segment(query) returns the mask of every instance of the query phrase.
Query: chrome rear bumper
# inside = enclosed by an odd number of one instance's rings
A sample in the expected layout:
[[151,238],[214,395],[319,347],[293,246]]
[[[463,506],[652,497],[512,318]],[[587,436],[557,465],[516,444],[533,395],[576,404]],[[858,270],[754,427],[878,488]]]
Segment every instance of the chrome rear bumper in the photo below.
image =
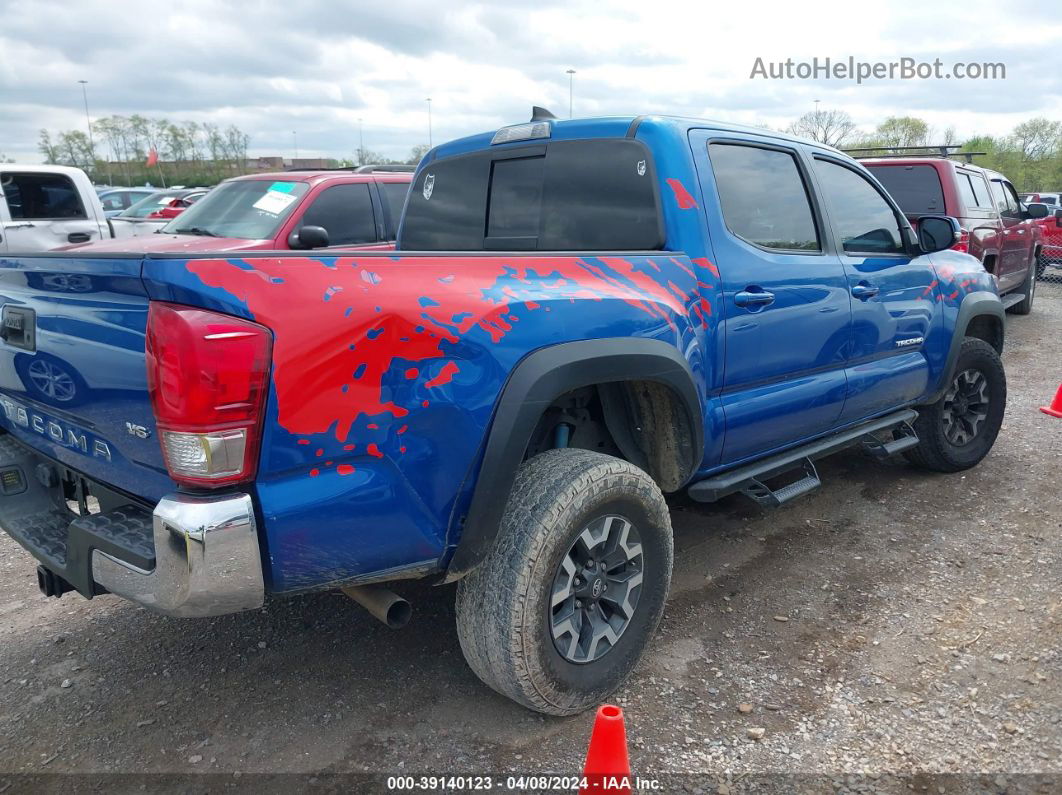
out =
[[264,580],[252,500],[249,495],[240,493],[214,497],[182,494],[169,494],[157,504],[151,517],[155,554],[155,568],[147,572],[96,548],[92,554],[92,575],[95,582],[110,592],[142,605],[155,612],[177,617],[204,617],[255,609],[264,604]]

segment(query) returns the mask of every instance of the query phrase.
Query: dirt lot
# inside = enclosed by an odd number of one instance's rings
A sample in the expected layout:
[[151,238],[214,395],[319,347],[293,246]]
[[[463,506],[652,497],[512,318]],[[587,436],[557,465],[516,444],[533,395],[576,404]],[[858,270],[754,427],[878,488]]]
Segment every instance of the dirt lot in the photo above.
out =
[[[963,476],[926,476],[900,462],[878,463],[854,451],[821,463],[824,489],[779,511],[764,513],[739,496],[710,507],[673,500],[677,570],[663,627],[639,671],[617,698],[626,710],[633,771],[671,791],[806,790],[1056,792],[1062,788],[1062,424],[1038,412],[1062,380],[1062,287],[1043,286],[1033,316],[1009,318],[1005,361],[1011,389],[1003,432],[987,461]],[[329,595],[270,603],[260,612],[199,622],[160,618],[114,598],[47,600],[38,594],[31,557],[6,536],[0,536],[0,794],[33,788],[189,791],[326,789],[364,791],[383,789],[384,782],[332,774],[513,773],[578,772],[593,718],[547,719],[527,712],[481,686],[462,661],[453,625],[451,588],[406,587],[416,612],[409,628],[392,633],[344,597]],[[170,778],[107,778],[69,774],[172,774]],[[764,728],[762,740],[749,739],[749,728]],[[300,774],[268,779],[262,773]]]

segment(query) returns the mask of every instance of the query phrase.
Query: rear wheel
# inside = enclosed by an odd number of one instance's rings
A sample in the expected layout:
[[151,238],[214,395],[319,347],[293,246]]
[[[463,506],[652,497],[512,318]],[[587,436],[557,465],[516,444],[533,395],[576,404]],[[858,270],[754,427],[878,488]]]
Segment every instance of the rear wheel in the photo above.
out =
[[467,662],[480,679],[500,693],[536,711],[558,715],[575,714],[600,703],[624,682],[639,660],[661,619],[670,582],[673,554],[670,518],[661,490],[646,473],[624,460],[577,449],[550,450],[523,463],[517,475],[497,538],[487,559],[457,585],[457,632]]
[[913,464],[935,471],[954,472],[967,469],[979,463],[991,449],[1001,426],[1006,404],[1006,377],[999,355],[992,346],[980,339],[968,338],[963,342],[952,381],[938,402],[920,408],[914,427],[920,440],[918,446],[904,454]]
[[1025,297],[1022,301],[1014,305],[1010,310],[1013,313],[1019,315],[1026,315],[1031,314],[1037,281],[1037,262],[1039,258],[1039,252],[1030,264],[1026,278],[1020,290],[1024,293]]

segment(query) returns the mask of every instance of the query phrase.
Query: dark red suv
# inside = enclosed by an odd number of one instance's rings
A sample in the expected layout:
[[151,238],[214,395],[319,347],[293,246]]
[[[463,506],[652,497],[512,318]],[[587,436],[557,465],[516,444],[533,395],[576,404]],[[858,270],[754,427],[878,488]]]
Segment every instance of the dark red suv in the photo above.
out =
[[1022,205],[1012,184],[1002,174],[971,164],[941,157],[914,156],[910,157],[859,158],[894,198],[911,223],[917,227],[918,218],[925,215],[947,215],[957,219],[962,229],[962,240],[954,247],[977,257],[994,277],[1005,305],[1020,314],[1031,312],[1035,283],[1035,265],[1043,245],[1043,233],[1036,219],[1048,216],[1048,207],[1043,204]]

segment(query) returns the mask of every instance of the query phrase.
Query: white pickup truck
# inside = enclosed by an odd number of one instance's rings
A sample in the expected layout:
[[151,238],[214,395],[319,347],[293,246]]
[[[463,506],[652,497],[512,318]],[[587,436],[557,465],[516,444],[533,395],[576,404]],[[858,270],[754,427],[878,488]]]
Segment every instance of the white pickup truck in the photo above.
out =
[[114,237],[97,194],[85,172],[77,168],[53,165],[0,164],[0,253],[45,251],[75,243],[91,242]]

